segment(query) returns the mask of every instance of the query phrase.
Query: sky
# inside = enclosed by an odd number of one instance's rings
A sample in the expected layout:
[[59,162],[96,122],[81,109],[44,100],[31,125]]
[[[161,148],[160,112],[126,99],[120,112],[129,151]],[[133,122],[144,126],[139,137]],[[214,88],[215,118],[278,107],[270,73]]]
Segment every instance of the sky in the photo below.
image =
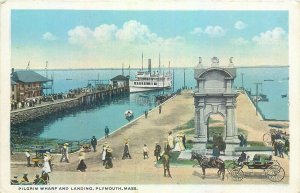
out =
[[47,60],[49,69],[78,68],[119,68],[123,67],[142,68],[142,54],[144,68],[150,58],[154,67],[158,66],[160,54],[161,66],[167,67],[170,61],[171,67],[194,67],[202,56],[202,65],[210,65],[212,57],[217,56],[220,60],[220,66],[228,65],[230,57],[233,57],[233,61],[236,66],[288,65],[288,11],[207,11],[203,10],[191,11],[121,11],[99,10],[94,11],[88,10],[12,10],[11,19],[11,45],[12,53],[11,64],[13,68],[24,69],[30,61],[30,68],[39,69],[45,68]]

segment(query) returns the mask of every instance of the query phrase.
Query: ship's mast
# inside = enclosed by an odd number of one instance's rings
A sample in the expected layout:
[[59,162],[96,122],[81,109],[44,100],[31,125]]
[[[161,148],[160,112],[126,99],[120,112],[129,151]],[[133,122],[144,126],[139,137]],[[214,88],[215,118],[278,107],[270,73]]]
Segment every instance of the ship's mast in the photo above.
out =
[[143,51],[142,53],[142,72],[143,70]]
[[160,67],[161,66],[160,59],[160,52],[159,54],[159,75],[161,71],[160,70],[161,70]]

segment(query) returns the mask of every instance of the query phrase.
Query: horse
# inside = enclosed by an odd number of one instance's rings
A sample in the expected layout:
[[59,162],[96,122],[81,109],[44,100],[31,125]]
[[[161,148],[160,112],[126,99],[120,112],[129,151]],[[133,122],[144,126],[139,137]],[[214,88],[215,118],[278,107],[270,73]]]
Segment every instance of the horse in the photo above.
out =
[[[217,171],[218,176],[222,175],[222,180],[224,180],[225,170],[225,165],[224,161],[218,158],[214,161],[216,163],[213,163],[213,159],[208,159],[207,157],[194,152],[192,152],[191,159],[192,160],[196,159],[197,160],[199,165],[201,166],[203,174],[202,178],[205,179],[205,172],[206,168],[218,168],[218,173]],[[193,168],[195,166],[194,164]]]

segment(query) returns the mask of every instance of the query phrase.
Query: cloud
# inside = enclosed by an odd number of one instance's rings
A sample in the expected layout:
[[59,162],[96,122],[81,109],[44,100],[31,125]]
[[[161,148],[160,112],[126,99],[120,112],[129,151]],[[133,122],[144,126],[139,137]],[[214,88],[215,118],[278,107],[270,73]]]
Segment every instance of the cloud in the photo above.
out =
[[117,28],[117,26],[113,24],[112,25],[104,24],[102,25],[101,25],[95,28],[95,29],[93,33],[95,34],[93,34],[96,39],[99,42],[103,42],[101,43],[105,42],[110,41],[114,39],[114,33],[116,32]]
[[284,42],[286,39],[287,38],[285,30],[284,30],[280,27],[276,27],[272,30],[269,30],[265,32],[261,33],[258,36],[254,36],[252,39],[252,41],[259,45],[279,44]]
[[203,31],[203,29],[198,27],[194,28],[192,32],[191,33],[191,34],[200,36],[201,34],[205,34],[213,38],[217,37],[221,37],[225,35],[226,31],[226,30],[219,26],[207,26]]
[[245,28],[246,28],[247,24],[245,24],[245,23],[241,21],[237,21],[234,26],[236,29],[241,30]]
[[124,43],[147,44],[152,43],[165,44],[169,44],[183,41],[184,39],[182,37],[178,36],[174,38],[164,38],[160,37],[155,33],[150,30],[148,26],[141,23],[135,20],[131,20],[124,23],[122,27],[120,28],[113,24],[109,25],[107,24],[103,24],[99,26],[94,29],[90,29],[89,27],[82,26],[78,26],[68,31],[69,39],[69,44],[80,45],[87,47],[94,47],[101,44],[106,43]]
[[152,32],[151,32],[148,26],[142,24],[134,20],[130,20],[130,21],[124,23],[122,28],[117,31],[116,34],[116,38],[119,40],[127,42],[134,42],[147,43],[152,42],[158,40],[158,35]]
[[90,28],[83,26],[76,26],[75,28],[68,31],[69,39],[68,37],[69,43],[76,45],[83,45],[87,47],[91,47],[93,43],[93,39],[94,33]]
[[236,39],[231,40],[233,41],[231,42],[236,45],[245,45],[249,43],[249,41],[241,37],[240,37]]
[[189,32],[194,35],[199,35],[200,36],[203,32],[203,30],[199,27],[195,27],[197,28],[194,28],[192,32]]
[[42,35],[42,39],[46,40],[51,41],[57,40],[57,37],[51,33],[49,32],[47,32]]

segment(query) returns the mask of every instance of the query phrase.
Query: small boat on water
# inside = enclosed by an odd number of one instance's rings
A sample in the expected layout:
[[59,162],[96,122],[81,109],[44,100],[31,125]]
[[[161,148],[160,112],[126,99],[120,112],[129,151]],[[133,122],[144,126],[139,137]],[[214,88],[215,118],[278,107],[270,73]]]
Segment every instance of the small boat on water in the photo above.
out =
[[134,117],[133,111],[131,110],[127,110],[124,112],[125,118],[129,121],[131,121]]
[[282,98],[286,98],[287,96],[287,94],[282,94],[281,96]]
[[66,78],[66,80],[73,80],[70,78]]
[[266,79],[263,81],[275,81],[272,79]]

